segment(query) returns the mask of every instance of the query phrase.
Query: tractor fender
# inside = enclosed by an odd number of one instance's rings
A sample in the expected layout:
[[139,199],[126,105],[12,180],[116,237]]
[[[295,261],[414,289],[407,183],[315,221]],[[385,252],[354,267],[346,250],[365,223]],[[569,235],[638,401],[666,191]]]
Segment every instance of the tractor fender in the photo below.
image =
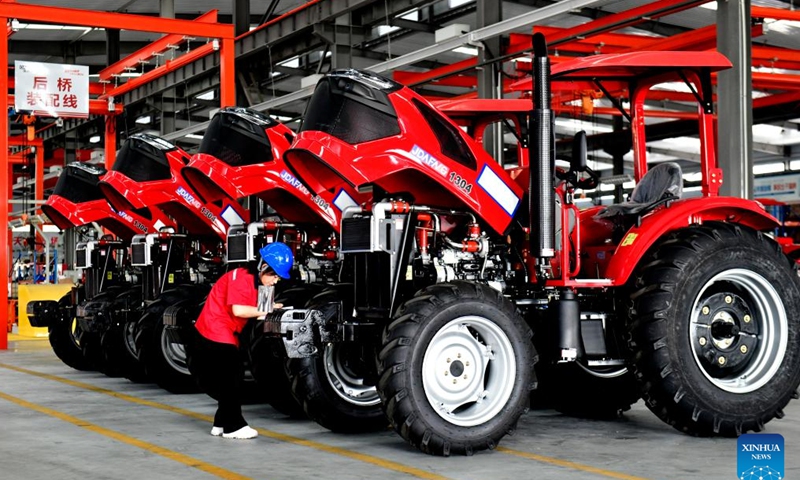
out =
[[661,239],[670,232],[693,225],[701,224],[710,221],[726,222],[746,226],[759,231],[775,228],[780,225],[777,219],[766,212],[759,202],[733,197],[706,197],[674,201],[668,208],[662,208],[642,217],[639,227],[635,225],[624,234],[610,261],[605,277],[612,280],[614,285],[622,285],[627,282],[631,274],[645,254]]

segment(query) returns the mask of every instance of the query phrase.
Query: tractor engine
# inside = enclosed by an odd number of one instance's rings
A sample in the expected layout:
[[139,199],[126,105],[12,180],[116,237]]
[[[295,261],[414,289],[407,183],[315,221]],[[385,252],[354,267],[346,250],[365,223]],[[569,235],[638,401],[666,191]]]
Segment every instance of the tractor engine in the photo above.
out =
[[497,242],[489,238],[471,214],[464,215],[469,221],[465,224],[449,223],[453,218],[452,212],[442,216],[435,212],[428,212],[417,215],[418,224],[415,235],[416,250],[412,263],[414,283],[425,285],[456,280],[466,280],[487,283],[500,292],[504,292],[509,264],[505,257],[502,247],[498,248]]
[[278,241],[286,243],[293,251],[295,258],[295,264],[294,268],[301,283],[310,284],[321,282],[332,282],[337,278],[339,271],[339,259],[336,236],[332,234],[327,238],[310,238],[307,232],[292,223],[271,221],[249,223],[247,226],[241,225],[232,226],[229,231],[226,242],[227,250],[227,262],[250,262],[258,260],[258,250],[266,244]]

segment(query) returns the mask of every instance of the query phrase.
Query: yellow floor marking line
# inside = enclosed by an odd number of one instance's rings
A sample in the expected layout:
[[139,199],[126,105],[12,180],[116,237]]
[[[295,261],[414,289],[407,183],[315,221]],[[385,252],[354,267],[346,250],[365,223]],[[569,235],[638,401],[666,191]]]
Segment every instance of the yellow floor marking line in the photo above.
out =
[[648,480],[644,478],[602,469],[569,461],[547,456],[540,455],[532,453],[515,450],[503,447],[497,447],[496,450],[500,452],[558,466],[596,474],[607,477],[623,480]]
[[[281,441],[315,449],[365,462],[385,469],[391,470],[427,480],[447,480],[447,477],[423,470],[401,464],[396,462],[334,446],[329,445],[260,428],[256,428],[260,435]],[[0,367],[50,380],[60,382],[74,387],[80,388],[107,395],[134,403],[183,415],[213,424],[213,417],[176,407],[142,399],[111,390],[76,381],[7,364],[0,363]]]
[[134,446],[152,453],[200,470],[226,480],[249,480],[250,478],[222,468],[179,453],[100,426],[55,410],[35,404],[19,398],[0,392],[0,398],[32,410],[54,417],[58,419],[129,445]]

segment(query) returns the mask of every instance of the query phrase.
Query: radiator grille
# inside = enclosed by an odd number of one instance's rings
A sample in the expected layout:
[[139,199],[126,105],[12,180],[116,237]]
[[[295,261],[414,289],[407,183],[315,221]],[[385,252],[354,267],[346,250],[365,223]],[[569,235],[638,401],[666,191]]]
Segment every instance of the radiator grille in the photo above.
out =
[[341,252],[360,252],[371,251],[372,237],[372,220],[369,216],[364,218],[348,218],[342,220],[341,235]]
[[132,265],[137,266],[146,266],[146,254],[145,250],[148,246],[144,243],[131,244],[131,260]]
[[86,268],[88,265],[88,250],[85,248],[78,248],[75,253],[75,260],[77,268]]
[[238,235],[229,235],[227,241],[227,258],[229,262],[237,262],[248,261],[247,254],[247,247],[248,237],[245,233]]

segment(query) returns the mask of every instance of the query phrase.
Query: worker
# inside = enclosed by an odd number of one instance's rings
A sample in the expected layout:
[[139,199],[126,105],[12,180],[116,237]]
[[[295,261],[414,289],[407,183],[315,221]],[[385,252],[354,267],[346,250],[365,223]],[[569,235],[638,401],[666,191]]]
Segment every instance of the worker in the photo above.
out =
[[[226,273],[215,283],[195,324],[196,332],[190,362],[191,370],[201,387],[210,396],[219,402],[211,431],[212,435],[232,439],[251,439],[257,437],[257,431],[249,426],[242,416],[241,387],[243,379],[243,365],[238,348],[239,342],[238,335],[250,319],[264,316],[270,312],[259,310],[257,303],[257,285],[273,286],[282,278],[288,280],[293,263],[293,254],[287,244],[276,242],[267,245],[259,250],[261,259],[254,268],[235,268]],[[282,304],[274,304],[272,308],[281,308]]]

